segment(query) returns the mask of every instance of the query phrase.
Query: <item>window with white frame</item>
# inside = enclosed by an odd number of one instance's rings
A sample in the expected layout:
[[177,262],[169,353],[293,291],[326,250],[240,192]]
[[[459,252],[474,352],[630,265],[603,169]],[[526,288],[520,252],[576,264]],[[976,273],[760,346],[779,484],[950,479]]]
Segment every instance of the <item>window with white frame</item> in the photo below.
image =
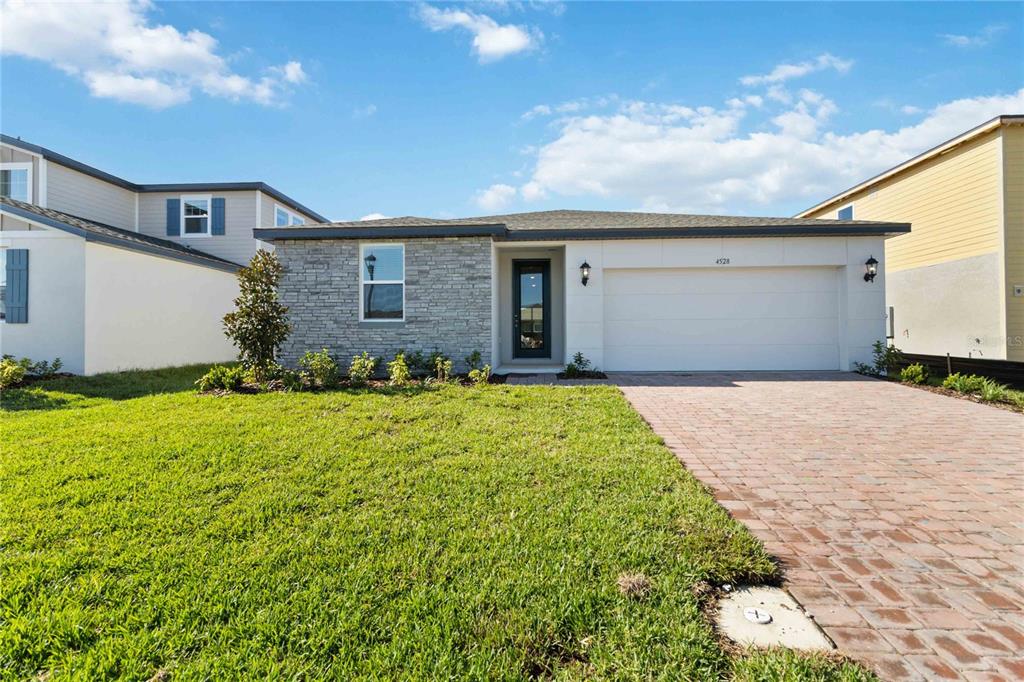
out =
[[210,215],[212,199],[211,195],[181,196],[181,236],[210,236]]
[[361,291],[360,320],[373,321],[404,321],[404,244],[362,244],[360,250],[360,285]]
[[838,220],[853,220],[854,212],[853,206],[852,204],[838,210],[837,215]]
[[0,195],[27,202],[32,202],[32,163],[0,163]]
[[289,210],[279,205],[275,205],[275,226],[278,227],[294,225],[301,225],[305,222],[300,216]]

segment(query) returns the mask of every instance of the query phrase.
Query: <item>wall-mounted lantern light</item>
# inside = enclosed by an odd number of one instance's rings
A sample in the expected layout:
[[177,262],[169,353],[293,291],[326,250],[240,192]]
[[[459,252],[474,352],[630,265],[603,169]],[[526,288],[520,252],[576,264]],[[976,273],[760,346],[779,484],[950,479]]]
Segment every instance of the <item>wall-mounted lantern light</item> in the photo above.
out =
[[589,280],[590,276],[590,269],[591,267],[585,260],[580,267],[582,285],[586,286]]
[[372,253],[364,258],[368,274],[369,279],[373,281],[375,267],[376,257]]
[[865,263],[865,268],[864,281],[869,282],[873,282],[877,274],[878,261],[872,255]]

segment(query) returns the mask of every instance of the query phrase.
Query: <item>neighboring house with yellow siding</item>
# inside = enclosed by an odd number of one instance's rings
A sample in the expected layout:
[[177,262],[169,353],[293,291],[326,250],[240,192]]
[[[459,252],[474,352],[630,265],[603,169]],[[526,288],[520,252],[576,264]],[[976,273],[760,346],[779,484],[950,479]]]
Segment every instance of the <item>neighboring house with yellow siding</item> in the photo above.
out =
[[911,232],[885,241],[886,299],[893,311],[894,344],[907,352],[1024,361],[1024,115],[1004,115],[993,119],[903,163],[799,213],[796,217],[908,222],[914,225]]

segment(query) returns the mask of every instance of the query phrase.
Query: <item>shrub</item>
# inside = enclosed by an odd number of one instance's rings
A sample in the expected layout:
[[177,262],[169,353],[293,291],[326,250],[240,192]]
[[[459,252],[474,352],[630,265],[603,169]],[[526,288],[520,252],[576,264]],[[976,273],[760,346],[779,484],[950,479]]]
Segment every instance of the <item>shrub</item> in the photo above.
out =
[[582,352],[577,352],[573,357],[572,361],[566,365],[564,374],[566,378],[575,378],[584,375],[590,371],[591,361],[583,356]]
[[985,401],[990,401],[1001,402],[1010,400],[1010,391],[1009,386],[999,383],[991,379],[987,378],[983,382],[979,394],[981,399]]
[[453,363],[450,359],[439,353],[432,354],[434,379],[441,383],[446,383],[450,381],[451,374],[453,370]]
[[401,354],[411,375],[422,375],[430,373],[433,368],[432,362],[427,359],[421,351],[411,353],[401,348],[396,355]]
[[958,372],[946,377],[942,384],[943,387],[962,393],[978,393],[982,391],[986,378],[975,375],[964,375]]
[[239,349],[239,357],[243,365],[252,370],[258,384],[267,379],[267,375],[281,346],[291,332],[291,326],[287,320],[287,308],[278,301],[277,287],[284,269],[275,253],[261,249],[255,254],[247,267],[241,269],[238,274],[240,293],[234,302],[236,310],[226,315],[223,320],[225,333]]
[[0,389],[7,389],[17,385],[23,381],[27,372],[26,368],[20,363],[8,357],[4,357],[0,362]]
[[240,366],[230,367],[222,365],[215,365],[195,383],[199,392],[206,392],[214,390],[235,391],[243,384],[246,372],[244,368]]
[[337,363],[324,347],[320,352],[307,351],[299,361],[299,365],[303,368],[308,375],[312,385],[324,388],[336,385],[339,378],[339,368]]
[[409,383],[411,375],[403,353],[399,352],[392,361],[387,364],[389,380],[389,384],[393,386],[403,386]]
[[372,357],[365,350],[362,354],[353,357],[349,367],[348,374],[349,382],[353,385],[358,386],[365,385],[374,375],[378,362],[377,358]]
[[470,354],[464,360],[470,371],[473,370],[481,369],[482,365],[482,356],[480,350],[475,350]]
[[884,341],[878,340],[873,343],[873,352],[874,370],[879,375],[884,374],[889,375],[895,372],[896,370],[903,361],[903,352],[894,346],[890,346]]
[[488,383],[491,373],[491,367],[488,363],[479,368],[470,369],[468,376],[471,382],[476,385],[480,385]]
[[914,363],[902,369],[900,373],[900,380],[905,383],[922,384],[926,382],[929,374],[926,367],[919,363]]

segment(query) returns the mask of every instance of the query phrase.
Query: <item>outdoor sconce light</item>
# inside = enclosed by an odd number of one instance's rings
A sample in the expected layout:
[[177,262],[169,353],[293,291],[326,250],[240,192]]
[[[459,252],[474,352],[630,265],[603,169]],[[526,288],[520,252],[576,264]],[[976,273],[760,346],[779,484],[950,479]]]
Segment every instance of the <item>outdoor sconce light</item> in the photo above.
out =
[[877,273],[878,262],[872,255],[865,263],[865,268],[864,281],[869,282],[873,282]]
[[590,266],[585,260],[580,267],[582,285],[586,286],[589,280],[590,276]]
[[368,274],[370,280],[373,280],[375,267],[376,258],[372,253],[364,258],[364,262],[365,262]]

